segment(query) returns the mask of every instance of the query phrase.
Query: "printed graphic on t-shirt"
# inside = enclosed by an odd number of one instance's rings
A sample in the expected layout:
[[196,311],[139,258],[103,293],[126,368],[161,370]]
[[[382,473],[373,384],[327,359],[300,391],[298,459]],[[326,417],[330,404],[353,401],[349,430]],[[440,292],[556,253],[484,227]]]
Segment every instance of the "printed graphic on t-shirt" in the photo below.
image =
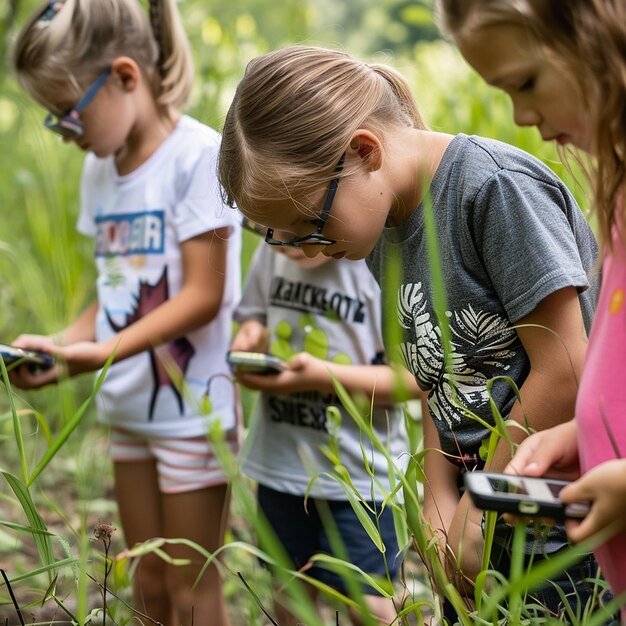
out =
[[[348,354],[337,351],[337,346],[332,346],[325,328],[330,324],[367,324],[367,306],[360,299],[326,287],[299,281],[291,281],[278,275],[273,278],[270,293],[270,306],[289,310],[284,319],[277,321],[270,330],[273,338],[270,345],[270,352],[285,360],[300,352],[305,352],[323,360],[343,364],[351,364],[352,360]],[[273,422],[281,423],[328,432],[326,410],[329,405],[340,406],[341,402],[334,393],[326,394],[314,390],[286,395],[267,394],[266,401],[267,415]],[[384,353],[378,352],[371,360],[372,365],[384,364]],[[295,328],[293,311],[301,311]]]
[[494,313],[477,311],[470,305],[456,311],[447,311],[451,340],[451,353],[449,365],[444,369],[444,357],[441,339],[441,329],[431,319],[431,310],[422,289],[422,283],[403,284],[398,293],[398,319],[408,338],[400,346],[406,366],[414,375],[422,388],[430,391],[428,398],[429,408],[433,417],[439,422],[445,422],[451,430],[462,421],[464,406],[476,411],[489,403],[487,381],[496,376],[505,375],[510,366],[505,363],[517,354],[511,347],[518,337],[515,331],[504,317]]
[[96,257],[115,255],[119,256],[153,254],[162,254],[164,250],[165,224],[164,210],[149,210],[124,214],[102,215],[95,217],[96,233]]
[[335,394],[323,394],[317,391],[291,393],[287,395],[278,395],[268,394],[266,402],[268,418],[277,423],[287,423],[292,425],[321,431],[328,432],[326,408],[331,405],[339,406],[340,402]]
[[[153,390],[149,406],[148,421],[153,419],[155,406],[159,390],[163,387],[169,387],[175,395],[181,416],[184,412],[184,401],[181,391],[171,377],[170,372],[182,373],[183,379],[189,364],[196,351],[186,337],[181,337],[161,345],[148,351],[153,379]],[[126,314],[124,324],[116,324],[109,311],[104,307],[105,316],[114,332],[118,333],[155,309],[165,302],[169,296],[168,292],[167,267],[165,267],[160,279],[154,285],[144,281],[140,281],[134,309]]]
[[299,281],[291,281],[281,276],[275,276],[272,281],[270,289],[270,305],[310,313],[321,314],[330,317],[334,315],[339,319],[356,324],[361,324],[365,323],[366,308],[365,303],[356,297],[337,291],[333,291],[326,287]]

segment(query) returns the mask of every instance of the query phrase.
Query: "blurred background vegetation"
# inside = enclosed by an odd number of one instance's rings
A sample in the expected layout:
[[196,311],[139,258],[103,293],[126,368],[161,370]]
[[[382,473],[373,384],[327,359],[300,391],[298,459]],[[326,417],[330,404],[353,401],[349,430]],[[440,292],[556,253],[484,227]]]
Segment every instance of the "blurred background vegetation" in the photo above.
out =
[[[586,203],[582,190],[575,187],[558,159],[553,145],[542,145],[535,129],[517,129],[512,123],[510,104],[504,95],[485,86],[470,72],[454,48],[441,40],[433,22],[431,0],[296,0],[180,0],[179,7],[195,54],[197,84],[187,112],[219,130],[234,89],[247,61],[268,50],[298,41],[341,48],[361,58],[390,63],[406,75],[413,85],[417,101],[432,129],[453,133],[463,132],[497,138],[522,147],[550,164],[570,185],[584,208]],[[0,5],[0,149],[0,202],[4,215],[0,228],[0,269],[3,283],[0,292],[0,337],[8,340],[24,330],[50,332],[59,328],[88,302],[93,294],[91,242],[80,239],[74,233],[82,155],[71,145],[62,144],[40,125],[45,112],[28,100],[18,89],[9,69],[11,37],[38,3],[34,0],[1,0]]]
[[[180,0],[179,7],[194,51],[197,81],[188,112],[194,117],[219,129],[236,85],[248,59],[271,49],[298,42],[339,47],[363,59],[387,62],[405,74],[413,86],[416,99],[432,129],[453,133],[479,134],[512,143],[542,158],[565,180],[585,210],[587,203],[584,189],[578,187],[559,161],[553,145],[543,145],[535,129],[519,129],[513,125],[510,104],[504,95],[486,87],[466,66],[456,51],[440,37],[433,22],[431,0],[262,0]],[[95,297],[95,277],[92,259],[92,242],[75,234],[82,154],[70,144],[63,144],[41,126],[45,112],[26,98],[18,89],[10,71],[10,39],[38,3],[33,0],[0,0],[0,291],[0,341],[9,342],[22,332],[52,333],[62,328]],[[47,518],[84,531],[87,517],[114,516],[106,454],[106,438],[90,428],[94,417],[90,414],[36,484],[36,496]],[[92,387],[92,378],[87,376],[55,388],[21,396],[16,402],[23,424],[27,458],[36,460],[49,443],[46,432],[54,433],[69,421]],[[15,449],[14,424],[5,395],[0,398],[0,469],[15,472],[20,460]],[[25,541],[3,530],[0,534],[0,564],[7,554],[29,553]],[[0,484],[0,519],[20,518],[20,511],[5,485]],[[244,267],[257,241],[246,233]],[[58,501],[65,488],[72,501]],[[11,567],[19,569],[19,556],[15,556]]]

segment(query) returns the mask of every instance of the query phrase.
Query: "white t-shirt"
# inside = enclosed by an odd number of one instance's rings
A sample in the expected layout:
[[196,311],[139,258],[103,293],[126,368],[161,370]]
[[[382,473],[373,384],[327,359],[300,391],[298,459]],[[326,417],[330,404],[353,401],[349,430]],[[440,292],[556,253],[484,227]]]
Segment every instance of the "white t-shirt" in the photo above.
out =
[[[380,290],[364,261],[332,260],[315,269],[306,269],[262,243],[257,250],[248,274],[242,300],[234,317],[239,321],[258,319],[270,331],[270,352],[287,360],[294,353],[305,351],[325,360],[356,365],[379,365],[384,362],[380,308]],[[331,441],[326,415],[327,406],[333,405],[341,409],[341,425],[338,432],[340,462],[347,468],[354,485],[366,500],[371,500],[371,479],[364,467],[363,454],[368,458],[372,470],[380,482],[388,485],[388,465],[384,455],[374,448],[334,393],[308,391],[283,395],[266,392],[260,395],[255,418],[242,452],[244,472],[267,487],[285,493],[304,496],[311,477],[318,472],[333,472],[333,465],[320,449]],[[396,406],[376,406],[371,417],[373,428],[397,464],[404,462],[401,456],[409,447],[403,435],[401,409]],[[309,494],[314,497],[332,500],[346,500],[347,496],[339,484],[329,476],[319,476]],[[376,498],[380,500],[381,492],[375,488]]]
[[[227,273],[220,312],[209,324],[190,332],[185,336],[119,362],[110,367],[98,398],[101,416],[115,426],[158,436],[191,437],[206,433],[208,420],[200,408],[209,383],[210,419],[220,418],[225,431],[235,426],[235,397],[225,360],[231,334],[232,313],[240,297],[240,255],[241,235],[236,212],[222,204],[217,177],[216,166],[220,137],[218,132],[184,115],[172,133],[149,159],[129,175],[118,176],[113,157],[100,159],[91,154],[87,156],[82,177],[79,231],[95,238],[99,308],[96,323],[96,340],[106,340],[177,294],[182,287],[183,271],[180,244],[193,237],[220,228],[229,227]],[[171,381],[172,367],[184,374],[184,385]]]

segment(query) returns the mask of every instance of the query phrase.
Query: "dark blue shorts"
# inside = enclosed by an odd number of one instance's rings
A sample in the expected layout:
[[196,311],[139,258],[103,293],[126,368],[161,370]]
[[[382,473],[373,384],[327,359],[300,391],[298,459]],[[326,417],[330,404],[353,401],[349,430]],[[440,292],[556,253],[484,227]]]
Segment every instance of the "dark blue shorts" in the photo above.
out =
[[[391,509],[387,508],[378,519],[381,536],[386,549],[384,556],[377,548],[361,525],[349,502],[343,501],[320,500],[308,497],[306,512],[304,505],[304,497],[281,493],[260,484],[258,490],[258,503],[296,569],[303,567],[315,553],[333,554],[319,514],[320,507],[326,507],[331,514],[350,562],[368,574],[386,577],[388,572],[392,580],[396,577],[401,562]],[[346,594],[345,583],[339,574],[320,567],[313,567],[306,571],[307,574]],[[364,594],[380,595],[378,591],[363,582],[361,586]],[[380,511],[379,503],[374,509]],[[376,519],[370,515],[376,525]]]

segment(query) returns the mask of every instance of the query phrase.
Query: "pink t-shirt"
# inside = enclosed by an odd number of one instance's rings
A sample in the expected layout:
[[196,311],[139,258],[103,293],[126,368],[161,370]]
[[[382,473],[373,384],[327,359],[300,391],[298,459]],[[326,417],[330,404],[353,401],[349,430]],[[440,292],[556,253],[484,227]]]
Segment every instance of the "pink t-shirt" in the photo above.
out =
[[[626,247],[616,231],[613,238],[613,250],[607,249],[602,271],[602,285],[590,339],[576,407],[581,468],[584,472],[605,461],[617,458],[626,458]],[[615,595],[626,591],[626,534],[621,534],[595,551],[598,562]],[[626,619],[626,610],[622,608],[622,617]]]

